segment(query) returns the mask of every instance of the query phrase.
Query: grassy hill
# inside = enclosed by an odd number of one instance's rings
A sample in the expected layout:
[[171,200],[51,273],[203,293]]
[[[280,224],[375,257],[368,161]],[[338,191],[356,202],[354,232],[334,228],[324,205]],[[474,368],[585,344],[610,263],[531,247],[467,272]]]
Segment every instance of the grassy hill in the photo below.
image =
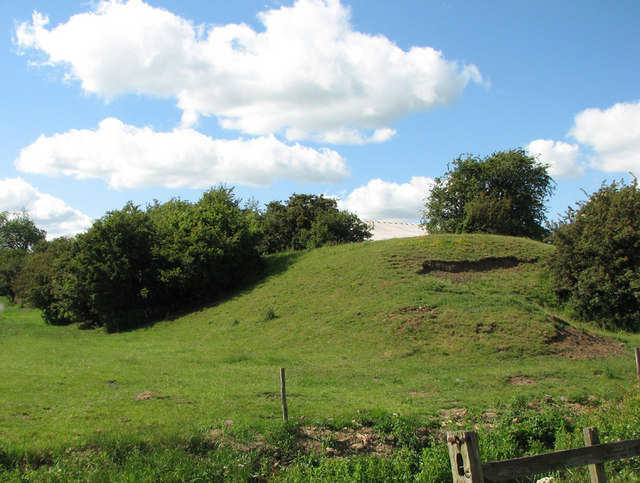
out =
[[592,397],[606,398],[631,388],[636,378],[631,348],[640,344],[637,335],[605,333],[573,323],[553,295],[551,283],[543,268],[552,247],[532,240],[483,235],[447,236],[443,235],[346,245],[270,257],[268,274],[261,282],[216,304],[129,333],[107,334],[100,330],[45,326],[36,311],[7,305],[0,314],[0,395],[0,439],[4,454],[37,453],[128,437],[156,441],[232,424],[246,428],[263,428],[280,419],[279,368],[286,367],[290,418],[299,421],[351,420],[359,414],[382,412],[438,418],[463,407],[478,412],[501,406],[518,395],[528,398],[547,396],[580,403]]

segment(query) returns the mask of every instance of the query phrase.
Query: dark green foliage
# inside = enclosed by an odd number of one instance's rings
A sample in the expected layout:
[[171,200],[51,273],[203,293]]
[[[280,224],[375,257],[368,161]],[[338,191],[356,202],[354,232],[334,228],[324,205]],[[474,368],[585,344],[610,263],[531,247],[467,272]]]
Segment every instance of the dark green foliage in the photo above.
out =
[[27,260],[29,254],[25,250],[19,249],[5,249],[0,251],[0,296],[7,296],[13,301],[16,297],[15,291],[13,287],[14,280]]
[[74,322],[76,312],[73,307],[75,298],[71,292],[72,284],[70,265],[77,250],[76,240],[72,238],[58,238],[48,242],[42,242],[35,246],[33,252],[17,277],[13,284],[17,297],[33,306],[43,309],[43,317],[47,323],[55,325],[64,325]]
[[154,249],[159,268],[159,276],[164,291],[163,298],[173,300],[187,300],[195,302],[211,298],[252,278],[260,270],[261,260],[256,249],[257,233],[251,212],[240,209],[238,201],[234,199],[231,189],[220,187],[206,192],[195,205],[179,200],[172,200],[162,205],[152,205],[148,211],[157,229],[158,240]]
[[274,201],[268,204],[266,210],[260,218],[260,225],[262,233],[261,249],[262,253],[276,253],[291,250],[300,250],[319,247],[325,245],[363,241],[371,237],[368,226],[356,216],[347,212],[338,210],[336,201],[322,196],[299,194],[293,194],[286,203]]
[[156,203],[145,210],[129,202],[122,210],[111,211],[95,222],[88,231],[72,240],[55,240],[38,249],[20,277],[18,286],[21,294],[32,305],[43,310],[44,319],[51,324],[81,322],[93,326],[104,326],[109,331],[127,330],[144,325],[173,309],[205,300],[212,300],[255,277],[262,263],[256,247],[256,230],[252,214],[239,208],[231,189],[220,187],[206,192],[196,204],[175,200],[162,204]]
[[148,214],[129,202],[122,210],[112,211],[94,223],[87,233],[78,237],[78,249],[72,265],[72,271],[77,283],[71,295],[78,301],[77,306],[86,309],[78,316],[94,325],[105,326],[111,331],[129,329],[147,323],[154,314],[154,309],[159,301],[158,266],[152,252],[156,242],[155,228]]
[[7,296],[13,300],[16,296],[13,286],[14,280],[28,259],[31,251],[34,246],[45,239],[46,232],[36,227],[34,223],[25,212],[18,214],[5,211],[0,213],[0,296]]
[[516,149],[503,152],[498,152],[483,159],[469,155],[456,159],[442,178],[436,178],[424,211],[422,223],[430,233],[486,233],[542,239],[547,233],[544,227],[546,209],[544,204],[553,191],[553,180],[547,173],[547,167],[539,163],[522,149]]
[[610,185],[604,185],[585,202],[579,203],[577,210],[569,209],[564,219],[554,229],[552,239],[557,249],[551,261],[551,267],[555,277],[556,289],[560,296],[570,300],[577,313],[582,319],[593,321],[604,327],[640,331],[640,194],[635,180],[629,185],[614,182]]

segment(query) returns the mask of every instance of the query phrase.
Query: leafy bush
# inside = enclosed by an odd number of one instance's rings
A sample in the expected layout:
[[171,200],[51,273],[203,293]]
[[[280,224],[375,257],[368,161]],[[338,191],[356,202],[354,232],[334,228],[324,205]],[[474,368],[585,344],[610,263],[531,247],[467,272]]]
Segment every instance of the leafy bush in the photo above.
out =
[[498,152],[483,159],[469,155],[456,159],[442,178],[436,178],[435,183],[431,190],[423,216],[422,225],[432,233],[471,233],[476,232],[542,239],[548,233],[543,225],[546,218],[544,204],[553,191],[553,181],[547,173],[547,167],[539,163],[520,148],[504,152]]
[[3,250],[0,250],[0,296],[7,296],[12,300],[16,299],[16,295],[14,285],[15,280],[28,258],[28,252],[20,249],[7,249]]
[[174,199],[162,205],[156,203],[147,210],[156,229],[157,240],[154,246],[154,257],[158,265],[160,281],[163,289],[163,298],[167,300],[196,302],[211,298],[252,278],[260,269],[261,261],[257,248],[257,233],[250,214],[242,210],[231,189],[220,187],[206,192],[196,204]]
[[71,285],[71,279],[70,264],[77,249],[76,240],[72,238],[58,238],[48,242],[42,242],[35,246],[34,251],[16,278],[13,284],[17,297],[43,310],[43,317],[47,323],[55,325],[64,325],[74,322],[76,317],[76,311],[73,306],[75,297],[70,293]]
[[196,204],[175,200],[162,204],[156,203],[145,210],[128,202],[122,210],[111,211],[95,222],[87,232],[69,240],[55,240],[36,250],[31,261],[22,273],[18,284],[20,292],[30,304],[43,310],[44,319],[51,324],[84,322],[94,326],[104,326],[109,331],[128,330],[145,324],[174,308],[218,297],[254,277],[261,267],[261,259],[258,252],[255,224],[249,213],[240,209],[231,189],[220,187],[206,192]]
[[155,242],[155,229],[149,216],[142,210],[130,202],[123,209],[112,211],[94,223],[88,232],[78,237],[78,249],[71,266],[75,282],[74,290],[70,294],[77,302],[77,307],[81,309],[80,318],[99,326],[104,326],[110,331],[130,329],[148,322],[160,298],[158,283],[158,266],[153,256],[153,249]]
[[17,298],[13,284],[16,278],[28,260],[34,246],[45,239],[46,232],[38,228],[26,213],[11,213],[3,210],[0,214],[0,296],[7,296],[13,300]]
[[260,226],[262,233],[262,240],[260,246],[262,253],[276,253],[291,250],[300,250],[319,247],[324,245],[362,241],[371,237],[368,226],[355,215],[337,209],[337,201],[314,195],[293,194],[286,203],[274,201],[268,204],[266,210],[260,217]]
[[569,209],[565,217],[553,230],[552,240],[557,249],[550,263],[554,276],[558,295],[569,300],[581,319],[593,321],[604,327],[638,331],[640,326],[640,194],[635,180],[629,186],[623,182],[604,185],[585,202],[579,203],[577,209]]

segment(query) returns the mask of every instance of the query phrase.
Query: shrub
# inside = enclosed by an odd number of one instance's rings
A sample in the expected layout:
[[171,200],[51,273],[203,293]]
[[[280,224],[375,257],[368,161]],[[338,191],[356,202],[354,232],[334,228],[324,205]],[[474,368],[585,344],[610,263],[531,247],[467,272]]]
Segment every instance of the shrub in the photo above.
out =
[[220,187],[205,192],[197,204],[175,200],[164,204],[156,203],[145,210],[128,202],[122,210],[114,210],[94,222],[88,231],[72,240],[56,240],[35,251],[31,262],[23,272],[17,285],[28,302],[43,310],[44,319],[51,324],[83,322],[93,326],[104,326],[109,331],[127,330],[147,324],[172,309],[218,297],[254,278],[261,266],[261,259],[258,252],[255,223],[250,212],[240,209],[231,189]]
[[336,200],[313,195],[293,194],[286,203],[274,201],[268,204],[266,210],[260,217],[260,224],[262,235],[260,247],[263,253],[274,253],[292,250],[301,250],[333,244],[363,241],[371,237],[368,226],[355,215],[338,210]]
[[585,202],[578,203],[578,209],[569,209],[565,217],[553,230],[552,240],[557,249],[550,262],[559,295],[569,301],[581,319],[593,321],[606,328],[619,328],[637,331],[640,327],[640,194],[635,179],[630,185],[615,182],[609,185],[604,185]]
[[154,257],[157,262],[165,300],[197,302],[217,296],[251,279],[261,269],[261,261],[257,248],[257,233],[250,213],[242,210],[231,189],[220,187],[206,191],[196,204],[174,199],[162,205],[152,205],[148,210],[157,233],[157,238],[154,248]]
[[25,212],[19,213],[11,213],[3,210],[0,214],[0,296],[7,296],[12,300],[16,299],[14,284],[15,279],[28,260],[34,246],[45,240],[46,232],[38,228]]
[[15,291],[14,284],[15,279],[19,273],[29,257],[29,252],[19,249],[6,249],[4,250],[0,250],[0,296],[7,296],[12,300],[17,298]]
[[76,241],[72,238],[58,238],[48,242],[42,242],[35,246],[34,250],[25,265],[15,279],[13,285],[17,297],[32,306],[42,309],[45,322],[54,325],[66,325],[77,320],[77,310],[73,307],[75,298],[70,292],[71,286],[71,278],[70,265],[76,250]]
[[154,245],[155,231],[149,216],[142,210],[130,202],[123,209],[112,211],[94,223],[88,232],[78,237],[78,250],[71,265],[75,286],[70,295],[78,302],[79,316],[96,325],[105,326],[110,331],[130,329],[149,322],[152,309],[159,299],[157,265],[154,259],[152,249]]

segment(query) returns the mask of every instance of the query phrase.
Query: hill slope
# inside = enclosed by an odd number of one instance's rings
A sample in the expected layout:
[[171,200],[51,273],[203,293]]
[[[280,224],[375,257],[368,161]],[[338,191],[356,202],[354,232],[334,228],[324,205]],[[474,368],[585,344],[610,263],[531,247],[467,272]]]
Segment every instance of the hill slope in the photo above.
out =
[[635,376],[627,342],[637,343],[638,337],[588,333],[565,323],[542,266],[552,247],[529,240],[494,236],[447,236],[443,235],[346,245],[271,257],[269,275],[261,282],[213,306],[133,332],[108,335],[103,332],[44,326],[35,311],[22,311],[14,307],[0,314],[0,365],[3,369],[0,391],[5,400],[0,410],[0,436],[7,444],[37,448],[110,434],[145,432],[161,434],[193,430],[230,420],[254,423],[280,417],[278,368],[286,367],[290,417],[315,418],[348,417],[362,410],[428,414],[455,407],[485,408],[518,394],[562,396],[579,400],[618,389],[622,381],[631,382]]

